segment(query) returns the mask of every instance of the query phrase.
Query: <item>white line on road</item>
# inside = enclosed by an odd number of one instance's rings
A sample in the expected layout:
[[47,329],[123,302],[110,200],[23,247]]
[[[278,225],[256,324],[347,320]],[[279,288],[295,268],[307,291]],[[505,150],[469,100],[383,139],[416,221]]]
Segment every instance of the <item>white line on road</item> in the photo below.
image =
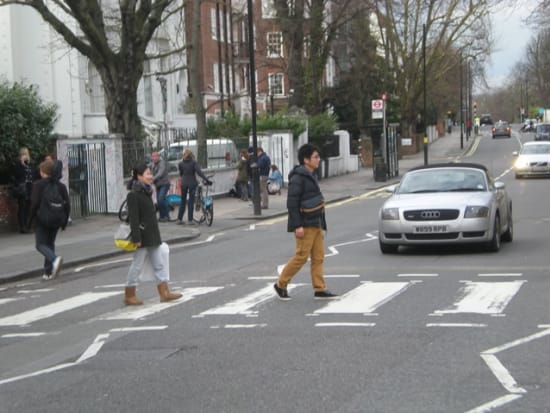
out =
[[44,332],[30,332],[28,333],[20,333],[4,334],[0,337],[5,338],[20,338],[37,337],[42,336],[48,334]]
[[323,323],[316,323],[315,326],[318,327],[372,327],[376,326],[376,323],[365,323],[343,322],[325,322]]
[[485,404],[484,404],[464,413],[486,413],[491,411],[502,406],[522,397],[522,395],[516,394],[510,394],[503,396]]
[[90,264],[83,265],[75,268],[74,272],[78,273],[85,269],[103,266],[125,262],[131,261],[133,257],[129,256],[131,257],[122,258],[114,260],[103,261],[98,263]]
[[471,323],[429,323],[425,325],[427,326],[425,327],[448,327],[475,328],[482,328],[487,327],[487,324]]
[[524,275],[521,273],[479,273],[478,276],[481,277],[520,277]]
[[224,328],[227,329],[244,329],[259,328],[257,327],[262,328],[267,326],[267,324],[263,323],[261,324],[228,324],[224,325]]
[[115,328],[108,330],[111,332],[129,332],[150,331],[155,331],[164,330],[169,326],[165,325],[160,325],[162,326],[149,326],[133,327]]
[[498,359],[494,354],[481,354],[482,358],[496,377],[501,384],[509,393],[516,394],[521,394],[526,393],[526,390],[520,387],[504,366]]
[[23,298],[2,298],[4,299],[0,299],[0,305],[6,304],[14,301],[23,300]]
[[26,325],[42,319],[49,318],[60,313],[80,307],[115,295],[119,295],[121,292],[104,292],[100,293],[85,293],[63,300],[56,302],[24,312],[3,318],[0,318],[0,326]]
[[16,292],[19,294],[31,294],[45,292],[49,292],[55,290],[51,288],[43,288],[45,289],[27,290],[20,290]]
[[437,277],[440,275],[437,273],[401,273],[396,275],[399,277]]

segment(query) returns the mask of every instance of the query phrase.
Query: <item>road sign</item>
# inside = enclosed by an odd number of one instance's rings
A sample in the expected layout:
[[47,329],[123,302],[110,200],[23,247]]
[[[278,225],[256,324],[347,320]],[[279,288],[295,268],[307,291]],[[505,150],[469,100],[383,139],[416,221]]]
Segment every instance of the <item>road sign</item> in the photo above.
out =
[[384,108],[384,101],[381,99],[371,100],[371,106],[373,111],[382,111]]

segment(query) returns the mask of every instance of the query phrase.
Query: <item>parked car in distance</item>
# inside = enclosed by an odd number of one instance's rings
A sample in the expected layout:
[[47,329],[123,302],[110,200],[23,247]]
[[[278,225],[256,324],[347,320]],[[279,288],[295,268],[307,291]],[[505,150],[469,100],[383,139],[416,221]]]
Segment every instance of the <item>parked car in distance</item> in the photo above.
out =
[[493,122],[491,114],[482,114],[480,117],[480,124],[481,126],[486,125],[493,125]]
[[[225,138],[219,138],[215,139],[207,139],[207,158],[208,168],[221,168],[234,166],[238,160],[238,150],[233,140]],[[170,173],[178,170],[178,164],[182,158],[182,154],[185,149],[191,149],[195,157],[197,156],[197,144],[196,140],[186,140],[170,144],[167,152],[161,150],[161,156],[168,161]]]
[[514,152],[513,155],[518,157],[514,163],[514,168],[515,178],[519,179],[523,177],[536,176],[550,176],[550,141],[541,141],[539,142],[527,142],[524,144],[519,152]]
[[404,175],[399,185],[391,188],[392,196],[387,199],[379,211],[379,244],[381,252],[385,254],[398,252],[398,246],[445,244],[458,244],[481,243],[490,251],[496,252],[500,249],[501,241],[512,241],[513,237],[512,202],[507,193],[504,183],[492,180],[485,166],[472,163],[447,163],[429,165],[412,169]]
[[542,124],[537,124],[535,131],[535,135],[534,140],[537,141],[550,141],[550,124],[546,123],[540,123]]
[[492,131],[492,137],[493,139],[499,136],[504,136],[510,138],[511,136],[511,128],[507,121],[499,121],[493,126]]

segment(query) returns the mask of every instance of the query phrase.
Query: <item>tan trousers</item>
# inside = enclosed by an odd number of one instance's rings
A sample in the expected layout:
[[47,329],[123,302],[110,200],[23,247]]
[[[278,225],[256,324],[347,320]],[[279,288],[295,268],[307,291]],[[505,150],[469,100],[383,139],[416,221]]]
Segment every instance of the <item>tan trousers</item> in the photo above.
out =
[[269,201],[267,187],[268,176],[260,176],[260,194],[261,208],[265,209],[268,208],[268,199]]
[[309,257],[311,257],[311,280],[314,291],[322,291],[326,290],[326,286],[323,274],[324,250],[324,242],[323,229],[316,227],[304,227],[304,238],[296,238],[296,247],[295,254],[287,263],[278,279],[278,284],[280,288],[287,288],[288,284],[296,273],[303,267]]

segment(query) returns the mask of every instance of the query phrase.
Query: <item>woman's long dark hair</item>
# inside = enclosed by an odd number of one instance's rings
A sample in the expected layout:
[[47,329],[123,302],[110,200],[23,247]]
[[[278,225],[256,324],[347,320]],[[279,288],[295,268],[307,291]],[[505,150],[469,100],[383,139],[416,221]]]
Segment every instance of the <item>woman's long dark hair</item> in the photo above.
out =
[[127,189],[130,190],[132,189],[134,182],[138,181],[138,176],[142,176],[147,169],[149,168],[147,164],[145,163],[141,163],[137,165],[132,169],[132,177],[129,181],[127,185]]

